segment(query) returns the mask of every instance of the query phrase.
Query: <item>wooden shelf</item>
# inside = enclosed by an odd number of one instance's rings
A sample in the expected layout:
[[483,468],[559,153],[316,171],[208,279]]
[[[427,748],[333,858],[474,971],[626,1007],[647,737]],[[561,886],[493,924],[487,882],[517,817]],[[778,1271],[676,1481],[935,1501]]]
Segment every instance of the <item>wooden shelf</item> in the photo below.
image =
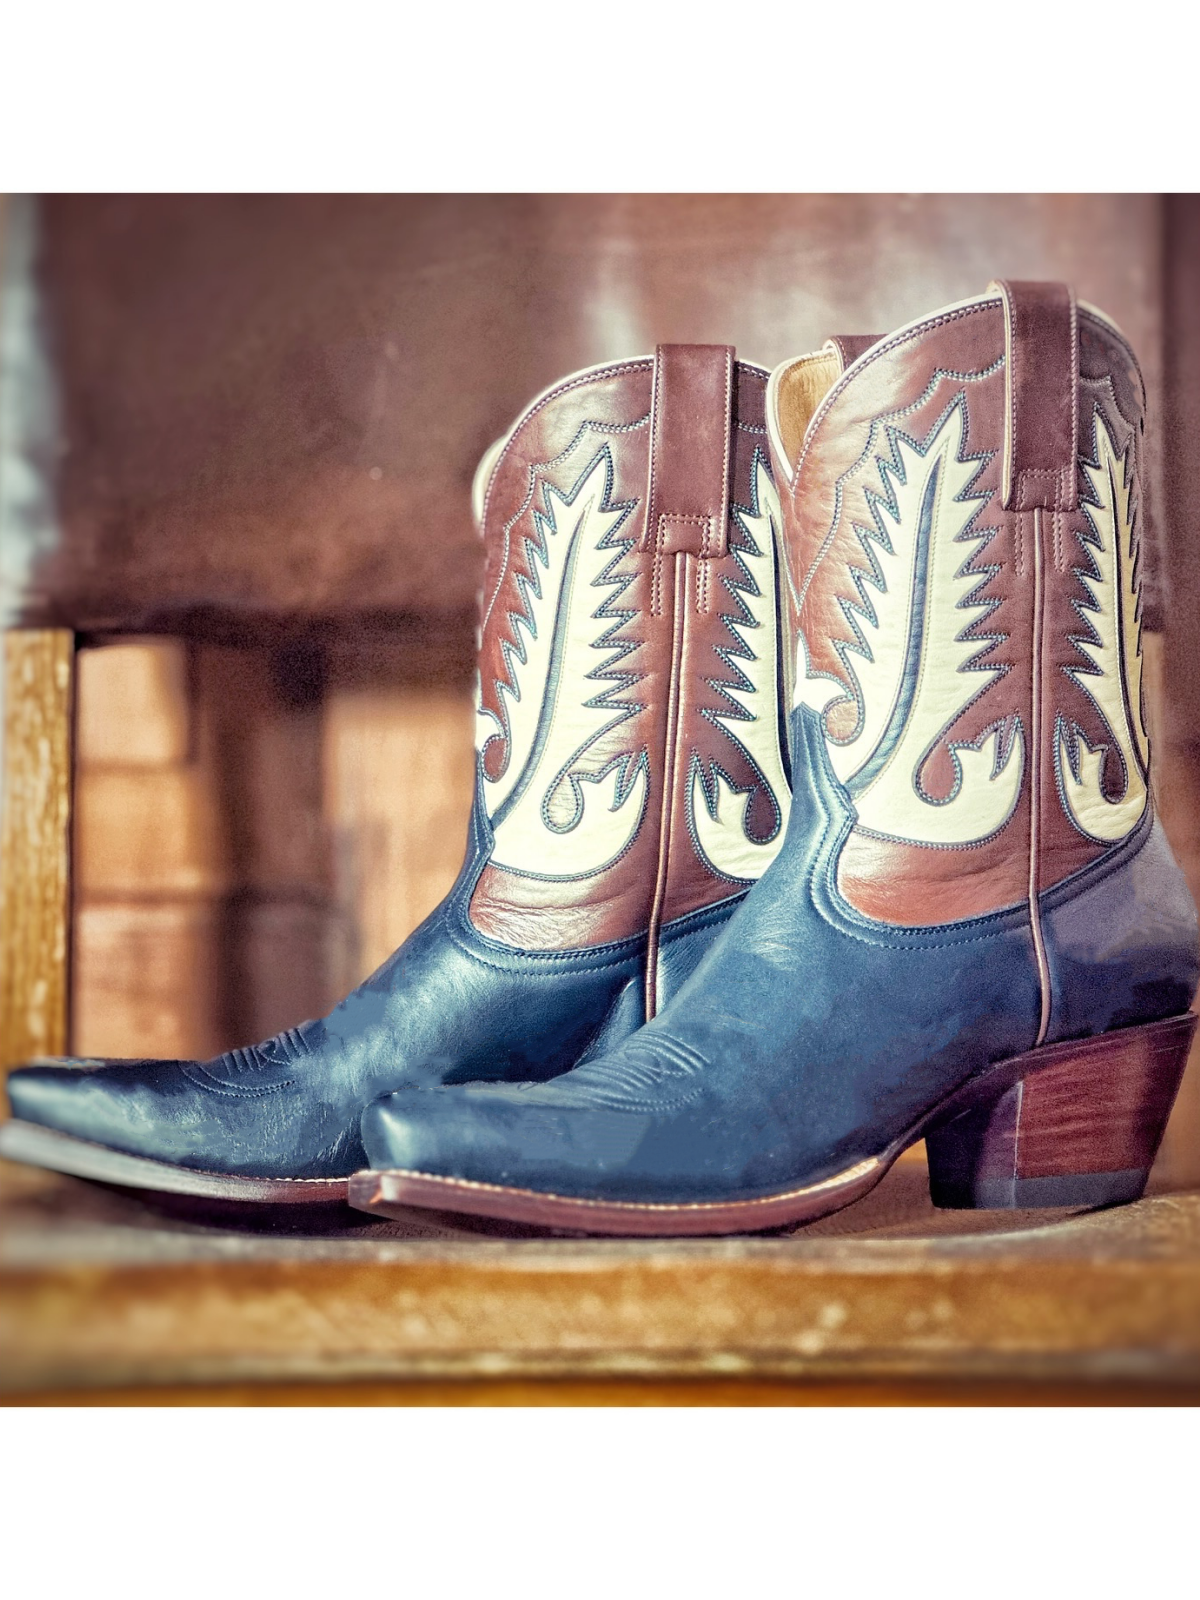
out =
[[177,1206],[15,1166],[0,1166],[2,1213],[0,1380],[9,1403],[199,1399],[343,1403],[566,1400],[629,1403],[777,1403],[790,1399],[1023,1399],[1122,1401],[1200,1400],[1200,1193],[1156,1194],[1131,1207],[1066,1217],[1045,1213],[937,1213],[929,1203],[922,1164],[905,1161],[859,1205],[790,1237],[633,1242],[534,1237],[414,1212],[411,1223],[371,1221],[348,1211],[285,1219],[283,1231],[213,1212],[181,1214]]

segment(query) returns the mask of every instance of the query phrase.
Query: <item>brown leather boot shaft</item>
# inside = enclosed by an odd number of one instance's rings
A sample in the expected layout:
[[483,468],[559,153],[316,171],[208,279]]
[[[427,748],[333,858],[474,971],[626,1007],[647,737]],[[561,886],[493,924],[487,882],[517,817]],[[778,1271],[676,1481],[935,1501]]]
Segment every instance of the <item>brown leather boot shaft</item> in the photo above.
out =
[[[927,925],[976,916],[1031,898],[1036,925],[1036,897],[1130,834],[1146,813],[1148,750],[1142,716],[1138,555],[1144,390],[1135,358],[1120,333],[1101,313],[1077,305],[1064,284],[1001,284],[978,298],[931,315],[871,345],[830,386],[808,421],[788,387],[789,364],[772,376],[773,442],[783,501],[792,619],[800,640],[794,700],[822,712],[832,764],[858,811],[838,866],[840,890],[865,915],[897,925]],[[812,387],[813,356],[791,388]]]
[[781,702],[775,543],[780,514],[771,483],[764,417],[765,371],[737,362],[727,347],[668,346],[651,358],[615,363],[569,377],[532,403],[494,454],[481,507],[486,566],[481,617],[479,745],[483,770],[483,801],[495,834],[495,848],[472,897],[471,920],[491,937],[527,949],[578,948],[637,935],[740,892],[763,871],[782,838],[788,803]]

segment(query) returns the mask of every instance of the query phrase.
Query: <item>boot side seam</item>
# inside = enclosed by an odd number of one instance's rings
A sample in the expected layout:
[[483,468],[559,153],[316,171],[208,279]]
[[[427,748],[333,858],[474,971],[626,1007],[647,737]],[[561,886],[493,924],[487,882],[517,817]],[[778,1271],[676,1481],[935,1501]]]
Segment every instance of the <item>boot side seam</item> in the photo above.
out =
[[676,557],[672,601],[672,634],[666,728],[664,734],[663,791],[660,812],[658,862],[647,931],[644,1012],[647,1021],[654,1017],[657,1007],[657,968],[663,912],[669,876],[671,819],[675,796],[675,776],[677,764],[681,692],[681,673],[688,611],[687,598],[689,556]]
[[[564,963],[569,967],[589,963],[593,971],[637,961],[638,947],[645,935],[634,935],[627,943],[631,947],[622,952],[620,944],[601,945],[575,950],[526,950],[492,941],[497,958],[505,954],[517,960],[543,964]],[[475,948],[462,937],[460,931],[447,921],[445,932],[462,954],[484,966],[496,971],[510,972],[511,968],[501,959],[490,960],[486,951]],[[535,970],[526,975],[533,977],[556,976],[553,972]],[[601,961],[593,960],[597,952],[618,952]],[[484,937],[468,923],[473,934],[482,941]]]
[[1033,510],[1033,570],[1033,630],[1031,676],[1031,728],[1032,758],[1027,765],[1030,775],[1030,815],[1028,899],[1031,930],[1037,964],[1040,994],[1039,1025],[1034,1047],[1043,1044],[1049,1025],[1052,1007],[1052,981],[1042,925],[1040,908],[1042,771],[1044,654],[1045,650],[1044,608],[1045,602],[1044,544],[1041,507]]

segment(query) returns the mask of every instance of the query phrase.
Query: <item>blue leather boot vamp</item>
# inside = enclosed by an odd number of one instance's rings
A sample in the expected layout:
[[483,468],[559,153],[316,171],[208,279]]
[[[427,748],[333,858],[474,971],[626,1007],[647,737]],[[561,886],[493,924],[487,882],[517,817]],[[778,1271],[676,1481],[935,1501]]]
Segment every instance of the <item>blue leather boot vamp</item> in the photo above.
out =
[[[750,1198],[823,1178],[883,1149],[973,1073],[1032,1048],[1039,1029],[1040,985],[1027,905],[933,928],[895,928],[862,917],[841,898],[834,881],[839,849],[855,818],[851,801],[833,775],[817,715],[805,707],[793,714],[795,792],[787,839],[772,869],[750,892],[717,942],[662,1013],[619,1047],[549,1083],[395,1093],[374,1104],[363,1116],[363,1137],[370,1165],[587,1198],[673,1203]],[[1088,922],[1102,927],[1107,904],[1140,904],[1155,928],[1128,939],[1137,964],[1110,966],[1102,998],[1093,990],[1087,1020],[1063,1016],[1076,1032],[1097,1032],[1177,1014],[1187,1008],[1197,980],[1195,915],[1155,825],[1083,875],[1095,883]],[[1050,958],[1064,969],[1070,954],[1056,945]],[[1130,894],[1129,873],[1147,877],[1139,893]],[[1050,939],[1056,938],[1052,911],[1046,919]],[[1088,889],[1077,881],[1072,905]]]

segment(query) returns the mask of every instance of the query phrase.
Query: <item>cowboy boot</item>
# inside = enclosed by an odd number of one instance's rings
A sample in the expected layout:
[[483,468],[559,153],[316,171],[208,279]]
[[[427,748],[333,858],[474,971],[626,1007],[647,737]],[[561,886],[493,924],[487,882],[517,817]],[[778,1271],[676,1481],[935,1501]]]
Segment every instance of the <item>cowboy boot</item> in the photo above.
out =
[[461,1088],[386,1097],[363,1114],[364,1142],[374,1170],[352,1181],[351,1201],[377,1212],[412,1203],[574,1229],[637,1234],[732,1232],[807,1222],[868,1192],[904,1148],[926,1137],[934,1201],[954,1206],[1096,1206],[1140,1195],[1187,1056],[1199,962],[1195,906],[1153,811],[1141,690],[1139,553],[1142,521],[1143,385],[1134,356],[1115,325],[1057,284],[1003,284],[876,341],[843,371],[836,349],[785,364],[771,376],[767,415],[784,512],[789,591],[798,644],[791,725],[793,804],[784,847],[670,1003],[626,1042],[545,1085]]
[[267,1202],[338,1199],[365,1158],[358,1134],[362,1108],[386,1090],[474,1080],[543,1080],[615,1046],[668,1000],[782,842],[789,801],[777,613],[777,500],[771,483],[764,418],[766,371],[737,362],[728,347],[664,346],[655,357],[609,364],[570,376],[535,400],[480,465],[475,498],[486,554],[479,660],[477,788],[464,867],[448,898],[384,965],[327,1016],[209,1061],[67,1061],[23,1067],[8,1078],[15,1120],[0,1131],[0,1154],[79,1175],[159,1190]]

